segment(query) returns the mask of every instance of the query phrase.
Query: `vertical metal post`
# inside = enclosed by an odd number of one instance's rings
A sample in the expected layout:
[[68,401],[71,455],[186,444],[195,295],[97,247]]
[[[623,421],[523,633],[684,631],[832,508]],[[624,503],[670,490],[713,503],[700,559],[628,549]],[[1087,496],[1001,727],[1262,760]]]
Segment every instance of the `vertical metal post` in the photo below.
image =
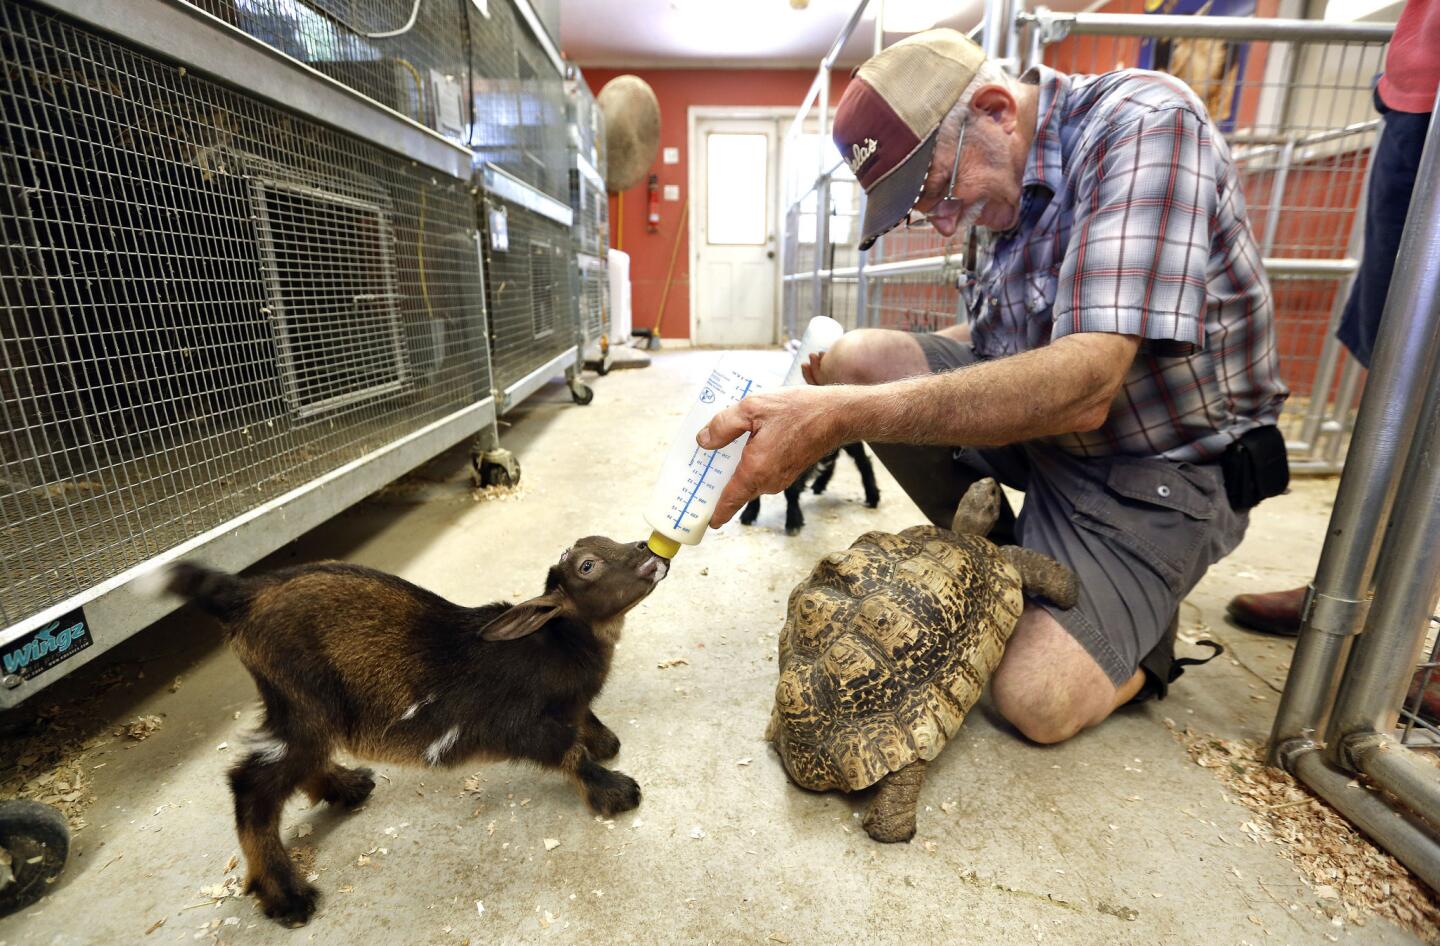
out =
[[[1346,303],[1355,279],[1354,275],[1345,280],[1333,303],[1312,388],[1311,398],[1300,428],[1300,439],[1314,455],[1335,373],[1344,354],[1342,345],[1336,336]],[[1361,182],[1361,189],[1353,219],[1346,253],[1348,258],[1358,260],[1362,258],[1364,242],[1364,221],[1367,210],[1369,186],[1379,139],[1378,134],[1366,161],[1366,170]],[[1344,414],[1332,414],[1343,426],[1345,419]],[[1379,134],[1383,135],[1383,124]]]
[[1280,219],[1280,212],[1295,148],[1295,139],[1291,138],[1282,146],[1280,164],[1273,180],[1271,192],[1271,208],[1267,216],[1266,225],[1262,240],[1262,257],[1274,257],[1274,245]]
[[[1431,364],[1420,412],[1422,427],[1410,446],[1393,516],[1380,553],[1375,597],[1364,630],[1353,649],[1332,716],[1327,743],[1335,754],[1340,739],[1353,733],[1393,728],[1398,708],[1419,655],[1440,586],[1440,541],[1434,540],[1440,525],[1440,374]],[[1403,292],[1409,317],[1433,324],[1440,322],[1440,186],[1435,179],[1440,173],[1440,143],[1435,138],[1440,119],[1433,115],[1392,283],[1392,294]],[[1385,320],[1398,315],[1387,297]],[[1413,389],[1408,395],[1412,401],[1421,393]]]
[[[1440,145],[1436,116],[1432,118],[1382,319],[1372,366],[1372,376],[1360,406],[1356,427],[1289,674],[1272,732],[1271,761],[1280,761],[1286,742],[1312,739],[1324,722],[1341,660],[1350,638],[1363,626],[1381,531],[1391,512],[1399,465],[1414,435],[1425,405],[1421,397],[1440,354]],[[1407,510],[1408,514],[1424,519],[1426,510]]]
[[[824,141],[830,136],[829,117],[830,67],[822,64],[819,75],[820,83],[818,94],[820,145],[817,149],[816,202],[816,216],[812,290],[813,294],[812,317],[824,314],[824,303],[825,290],[823,272],[828,241],[829,203],[829,180],[826,168]],[[804,329],[797,325],[797,333]]]
[[[1024,50],[1020,68],[1022,74],[1037,65],[1043,63],[1045,45],[1044,40],[1044,32],[1039,19],[1029,18],[1022,33]],[[1038,15],[1048,14],[1048,8],[1042,5],[1037,5],[1033,12]]]
[[[1347,765],[1340,742],[1352,733],[1392,729],[1406,688],[1418,660],[1440,585],[1440,511],[1440,372],[1432,373],[1422,409],[1422,426],[1411,448],[1377,565],[1375,594],[1364,629],[1352,648],[1325,740],[1333,761]],[[1428,306],[1422,304],[1430,319],[1440,319],[1440,279],[1430,280]],[[1440,220],[1436,218],[1435,256],[1417,262],[1440,268]]]
[[982,22],[982,45],[987,57],[994,59],[1004,59],[1008,54],[1015,21],[1013,13],[1013,0],[986,0]]
[[1333,471],[1341,466],[1340,451],[1350,427],[1350,414],[1362,382],[1363,370],[1359,362],[1353,358],[1346,358],[1341,374],[1338,390],[1329,419],[1321,428],[1321,433],[1329,435],[1324,444],[1323,462]]
[[[869,323],[871,281],[866,273],[870,250],[858,252],[857,265],[857,280],[854,328],[867,327]],[[856,232],[863,225],[865,206],[864,191],[857,186],[856,191],[858,195],[857,201]]]

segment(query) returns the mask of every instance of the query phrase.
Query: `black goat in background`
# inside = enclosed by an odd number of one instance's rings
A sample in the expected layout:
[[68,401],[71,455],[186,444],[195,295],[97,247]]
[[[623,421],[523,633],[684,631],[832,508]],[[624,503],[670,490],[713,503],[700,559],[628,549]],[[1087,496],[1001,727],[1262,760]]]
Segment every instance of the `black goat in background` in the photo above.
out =
[[[811,490],[816,495],[823,494],[834,473],[841,449],[853,459],[860,474],[865,495],[865,505],[870,508],[878,507],[880,496],[871,459],[860,442],[855,442],[836,449],[806,470],[784,490],[786,505],[785,531],[787,535],[797,535],[803,527],[805,520],[800,508],[799,497],[812,477]],[[756,521],[760,510],[760,498],[756,497],[742,510],[740,521],[742,525],[751,525]]]

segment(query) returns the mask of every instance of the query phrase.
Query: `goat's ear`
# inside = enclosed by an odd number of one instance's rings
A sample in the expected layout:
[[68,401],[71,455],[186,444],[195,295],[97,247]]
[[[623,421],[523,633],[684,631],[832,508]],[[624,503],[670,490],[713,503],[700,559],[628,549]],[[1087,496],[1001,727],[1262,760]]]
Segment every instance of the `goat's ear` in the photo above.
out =
[[481,631],[481,638],[488,641],[502,641],[513,640],[529,635],[540,629],[547,622],[561,613],[569,604],[569,598],[559,589],[514,605],[487,625]]

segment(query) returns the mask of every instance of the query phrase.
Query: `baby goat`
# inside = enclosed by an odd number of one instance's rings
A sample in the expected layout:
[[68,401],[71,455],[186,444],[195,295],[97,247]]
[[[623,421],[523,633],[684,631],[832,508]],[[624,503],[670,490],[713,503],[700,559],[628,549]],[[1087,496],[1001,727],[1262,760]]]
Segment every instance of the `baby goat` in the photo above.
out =
[[573,780],[592,809],[607,817],[639,806],[642,791],[634,779],[598,764],[617,755],[621,742],[589,709],[607,677],[625,613],[646,597],[667,572],[669,563],[649,553],[645,543],[623,544],[598,536],[578,540],[549,571],[543,595],[524,602],[463,607],[387,573],[344,563],[311,564],[251,577],[235,576],[189,563],[174,564],[163,576],[165,589],[189,599],[220,620],[235,651],[257,684],[265,713],[255,743],[230,772],[237,828],[247,865],[247,891],[256,893],[267,915],[290,925],[303,925],[314,911],[317,893],[288,859],[278,831],[282,807],[298,788],[317,801],[353,807],[365,801],[375,785],[370,769],[342,767],[331,758],[336,749],[390,763],[454,766],[484,760],[526,760],[561,772]]
[[[864,449],[863,443],[855,442],[833,451],[804,472],[784,490],[786,505],[785,534],[793,536],[799,533],[805,521],[800,508],[799,498],[811,476],[815,476],[811,491],[816,495],[823,494],[834,473],[841,448],[854,460],[861,477],[867,507],[874,508],[878,506],[880,496],[871,461]],[[742,525],[752,525],[756,520],[760,510],[760,496],[750,501],[742,511],[740,521]]]

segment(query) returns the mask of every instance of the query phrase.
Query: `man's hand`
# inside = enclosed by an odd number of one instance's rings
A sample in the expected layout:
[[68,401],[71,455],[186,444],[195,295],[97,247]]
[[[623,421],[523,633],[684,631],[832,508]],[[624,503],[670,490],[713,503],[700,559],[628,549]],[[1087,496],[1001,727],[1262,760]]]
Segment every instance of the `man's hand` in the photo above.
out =
[[789,486],[801,473],[844,442],[843,403],[850,395],[846,388],[795,388],[752,396],[717,414],[697,435],[698,446],[711,451],[729,444],[748,431],[751,435],[735,473],[717,501],[711,521],[713,527],[721,526],[757,495],[779,493]]
[[804,379],[808,385],[818,386],[823,384],[820,372],[824,352],[812,352],[806,363],[802,363],[801,369]]

